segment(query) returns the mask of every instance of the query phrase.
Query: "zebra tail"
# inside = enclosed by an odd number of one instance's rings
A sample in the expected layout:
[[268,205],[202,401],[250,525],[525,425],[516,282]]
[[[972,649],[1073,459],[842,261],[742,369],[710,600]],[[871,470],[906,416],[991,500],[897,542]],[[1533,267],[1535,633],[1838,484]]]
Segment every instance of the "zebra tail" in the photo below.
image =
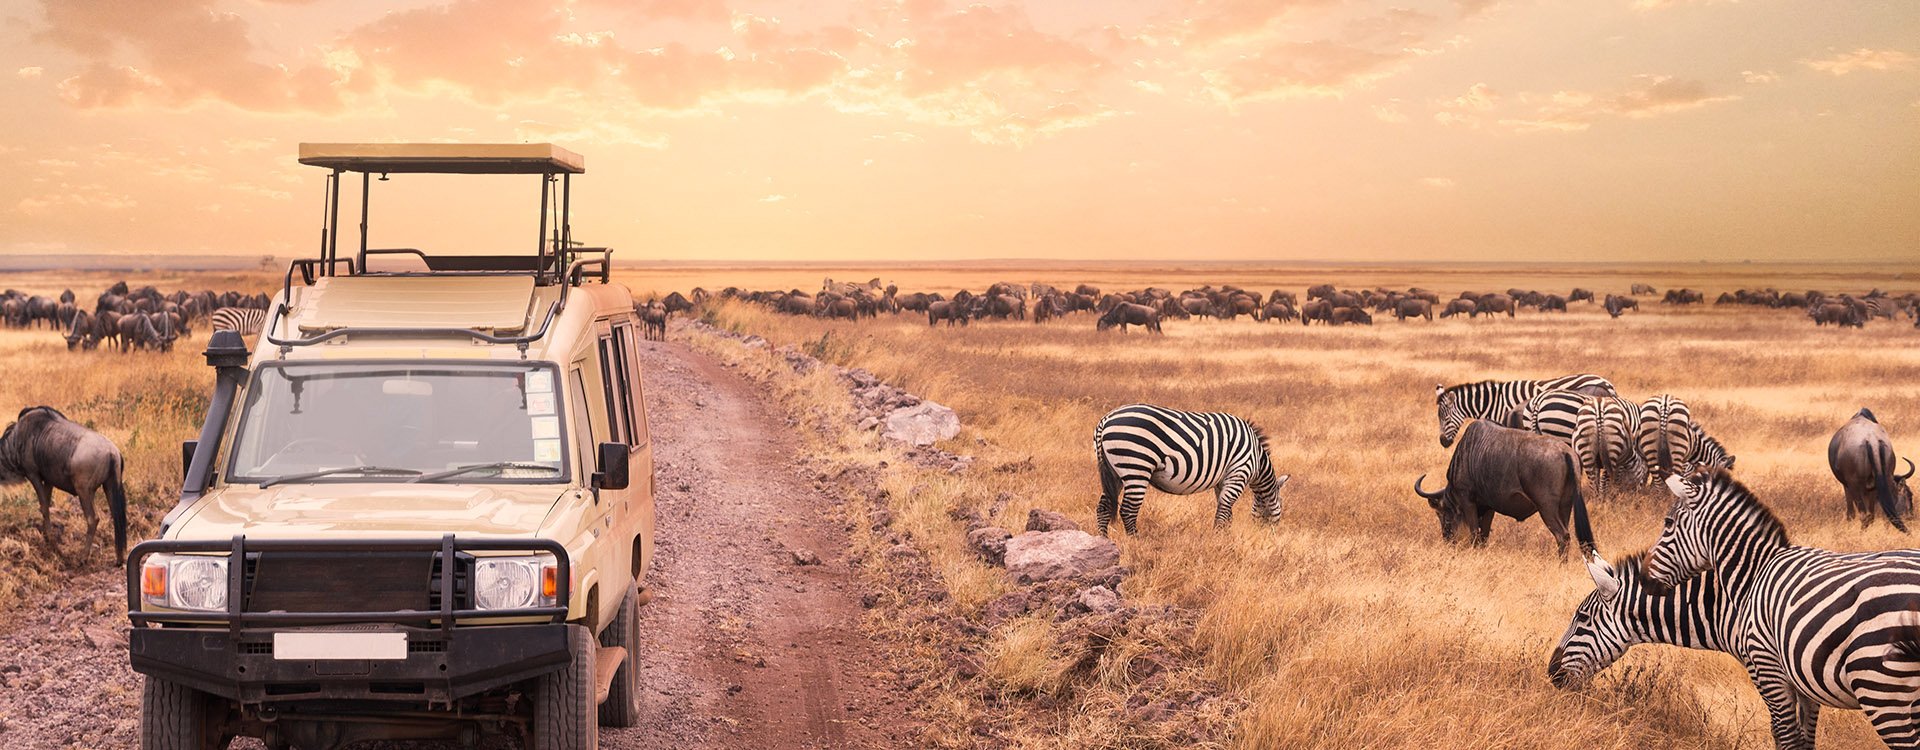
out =
[[1118,504],[1121,481],[1101,447],[1097,435],[1094,446],[1097,467],[1102,489],[1102,498],[1113,498],[1114,502]]
[[1903,533],[1909,533],[1894,502],[1892,485],[1894,481],[1892,477],[1893,462],[1890,450],[1882,454],[1879,450],[1874,451],[1876,493],[1881,508],[1891,525]]
[[1562,454],[1568,477],[1572,480],[1573,490],[1571,498],[1575,537],[1584,553],[1593,553],[1597,551],[1597,545],[1591,527],[1583,494],[1580,488],[1580,475],[1571,454]]
[[1667,421],[1663,418],[1661,425],[1662,429],[1657,441],[1656,450],[1657,464],[1663,477],[1673,474],[1673,460],[1671,444],[1667,434]]

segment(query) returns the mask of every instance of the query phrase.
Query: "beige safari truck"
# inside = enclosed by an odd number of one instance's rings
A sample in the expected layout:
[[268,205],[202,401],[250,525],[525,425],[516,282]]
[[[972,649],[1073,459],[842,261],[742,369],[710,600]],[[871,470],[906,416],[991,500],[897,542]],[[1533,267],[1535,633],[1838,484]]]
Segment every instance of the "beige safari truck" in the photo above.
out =
[[[485,735],[505,734],[539,750],[594,748],[600,727],[636,723],[636,610],[644,601],[653,525],[652,457],[635,347],[641,335],[628,290],[609,282],[610,250],[579,247],[570,229],[571,178],[585,170],[582,157],[551,145],[302,144],[299,161],[326,170],[321,254],[291,263],[253,349],[231,330],[214,333],[205,354],[217,380],[202,433],[183,447],[184,477],[179,504],[165,516],[158,538],[135,546],[127,561],[130,665],[145,677],[140,733],[146,750],[225,748],[236,736],[258,737],[271,749],[331,750],[372,738],[444,738],[472,745]],[[369,193],[418,173],[517,175],[540,182],[539,233],[530,253],[466,256],[443,248],[368,248]],[[359,248],[340,251],[340,188],[359,177]]]

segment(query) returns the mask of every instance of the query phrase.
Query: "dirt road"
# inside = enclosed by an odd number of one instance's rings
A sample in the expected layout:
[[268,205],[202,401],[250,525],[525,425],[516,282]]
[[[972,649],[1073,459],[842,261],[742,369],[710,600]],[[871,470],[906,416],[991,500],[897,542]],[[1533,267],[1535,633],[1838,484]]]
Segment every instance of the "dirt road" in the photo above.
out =
[[[656,556],[648,581],[657,596],[642,612],[644,728],[603,731],[602,748],[851,748],[896,746],[906,708],[870,676],[884,672],[876,647],[858,632],[860,591],[844,557],[845,538],[829,500],[817,492],[795,453],[793,434],[784,417],[754,386],[715,362],[677,343],[646,342],[641,347],[656,460],[657,503]],[[137,746],[140,680],[126,667],[123,577],[117,569],[77,576],[67,587],[24,608],[0,639],[0,747],[80,748]],[[819,564],[798,565],[795,554],[817,556]]]

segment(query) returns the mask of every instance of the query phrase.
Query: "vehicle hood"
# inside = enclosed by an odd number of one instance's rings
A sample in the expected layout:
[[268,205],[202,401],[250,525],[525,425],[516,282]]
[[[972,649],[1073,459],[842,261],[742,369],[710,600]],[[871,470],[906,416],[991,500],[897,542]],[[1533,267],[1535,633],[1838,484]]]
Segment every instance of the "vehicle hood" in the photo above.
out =
[[240,533],[252,538],[420,538],[455,533],[465,536],[534,536],[564,490],[560,487],[517,485],[439,485],[376,483],[281,484],[264,489],[251,485],[226,485],[198,501],[193,510],[169,529],[168,539],[226,539]]

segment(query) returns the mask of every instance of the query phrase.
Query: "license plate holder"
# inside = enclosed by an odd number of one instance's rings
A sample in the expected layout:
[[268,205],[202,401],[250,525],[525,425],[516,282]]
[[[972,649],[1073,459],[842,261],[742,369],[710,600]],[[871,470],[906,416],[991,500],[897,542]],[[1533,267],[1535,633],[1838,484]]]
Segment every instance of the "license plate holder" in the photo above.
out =
[[273,655],[276,660],[404,660],[407,656],[407,634],[403,632],[280,632],[274,634]]

